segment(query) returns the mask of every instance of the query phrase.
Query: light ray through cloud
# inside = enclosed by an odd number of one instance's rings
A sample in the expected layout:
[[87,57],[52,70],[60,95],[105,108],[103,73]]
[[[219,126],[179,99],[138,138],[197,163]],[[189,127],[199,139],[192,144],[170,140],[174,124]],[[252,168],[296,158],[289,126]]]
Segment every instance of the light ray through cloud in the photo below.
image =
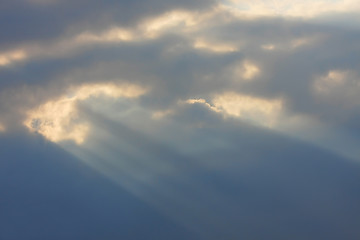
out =
[[90,125],[85,121],[79,121],[79,117],[77,111],[77,104],[79,101],[83,101],[91,97],[98,97],[102,95],[108,97],[117,98],[121,97],[130,98],[135,98],[145,93],[145,89],[135,85],[118,85],[111,83],[106,84],[106,83],[99,84],[83,85],[72,90],[68,95],[62,96],[56,100],[47,102],[36,109],[31,110],[27,112],[28,117],[24,122],[24,124],[29,130],[37,132],[43,135],[43,136],[51,141],[56,142],[67,140],[72,140],[79,144],[83,143],[90,129]]
[[[237,204],[229,199],[225,199],[213,189],[207,185],[190,180],[195,176],[188,175],[187,169],[190,168],[194,171],[201,171],[202,167],[196,163],[195,159],[190,159],[168,146],[159,142],[155,142],[139,132],[135,132],[121,123],[109,122],[102,116],[98,116],[102,121],[97,120],[97,124],[115,124],[116,132],[100,134],[101,137],[92,140],[90,146],[74,147],[64,145],[65,149],[81,159],[86,163],[112,180],[151,205],[170,218],[206,237],[213,237],[217,230],[226,231],[232,227],[227,224],[220,226],[223,221],[218,218],[225,220],[226,216],[222,216],[210,209],[215,208],[218,203],[228,202],[226,212],[231,212],[231,208]],[[205,206],[202,201],[203,198],[209,199],[210,203]],[[187,195],[184,191],[196,191],[191,196]],[[177,158],[182,160],[183,162],[176,161]],[[195,227],[196,222],[201,223]],[[141,154],[137,149],[142,149]],[[135,139],[133,135],[138,135]],[[102,144],[102,142],[107,142],[107,144]],[[103,138],[112,138],[107,140]]]
[[0,8],[0,24],[4,33],[0,39],[0,180],[3,184],[5,207],[0,215],[0,240],[27,239],[175,239],[203,240],[234,239],[343,239],[356,240],[360,238],[360,231],[357,224],[360,220],[358,184],[360,180],[360,70],[360,28],[360,6],[356,0],[318,0],[314,1],[264,0],[199,0],[97,1],[18,0],[4,2]]

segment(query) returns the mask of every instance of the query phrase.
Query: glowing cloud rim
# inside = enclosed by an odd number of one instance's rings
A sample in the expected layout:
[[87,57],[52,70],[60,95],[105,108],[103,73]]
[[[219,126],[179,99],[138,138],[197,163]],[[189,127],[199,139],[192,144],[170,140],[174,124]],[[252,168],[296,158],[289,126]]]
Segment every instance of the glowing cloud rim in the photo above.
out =
[[118,98],[122,97],[127,98],[136,98],[144,94],[147,90],[144,88],[137,85],[127,84],[117,85],[113,83],[97,83],[95,84],[86,84],[79,87],[75,87],[68,89],[69,93],[58,98],[58,99],[49,101],[37,107],[28,111],[26,120],[23,123],[30,131],[39,133],[52,142],[58,142],[67,140],[71,140],[78,144],[82,144],[85,140],[90,130],[90,124],[79,118],[77,107],[77,103],[85,100],[91,97],[105,97]]
[[190,104],[203,104],[211,110],[218,113],[223,115],[225,117],[235,117],[259,126],[267,127],[271,128],[275,126],[279,117],[281,116],[283,108],[283,101],[280,99],[265,99],[241,94],[233,92],[227,92],[215,95],[212,99],[210,103],[205,100],[201,98],[197,99],[189,99],[181,103]]

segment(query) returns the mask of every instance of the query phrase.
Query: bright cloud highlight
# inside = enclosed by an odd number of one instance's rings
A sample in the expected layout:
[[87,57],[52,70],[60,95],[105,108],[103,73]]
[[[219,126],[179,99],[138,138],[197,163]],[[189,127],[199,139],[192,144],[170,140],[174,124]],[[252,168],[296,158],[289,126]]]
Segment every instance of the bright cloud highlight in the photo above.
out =
[[213,97],[210,103],[203,99],[189,99],[185,101],[185,103],[192,104],[203,104],[213,111],[221,114],[225,117],[235,117],[248,122],[265,127],[271,127],[275,124],[283,109],[283,102],[278,99],[274,99],[270,100],[251,96],[243,95],[238,93],[232,92],[224,92],[226,93],[219,94]]
[[71,89],[69,94],[61,97],[55,100],[49,101],[35,109],[30,110],[27,114],[28,116],[24,123],[25,126],[30,130],[39,133],[51,141],[56,142],[67,140],[71,140],[79,144],[83,143],[90,129],[90,125],[86,121],[79,119],[77,108],[77,103],[92,97],[99,97],[101,96],[115,98],[123,97],[128,98],[135,98],[145,93],[145,89],[136,85],[117,85],[112,83],[104,84],[86,84],[82,86]]
[[267,0],[257,0],[253,1],[239,0],[230,0],[225,4],[232,6],[238,11],[243,14],[259,16],[279,16],[302,17],[309,18],[328,13],[360,12],[360,7],[357,0],[317,0],[313,1],[309,0],[301,0],[303,1],[295,0],[277,0],[273,1]]
[[0,67],[2,66],[6,66],[11,64],[15,62],[23,60],[27,58],[27,55],[25,51],[23,50],[14,50],[12,51],[11,51],[0,54]]

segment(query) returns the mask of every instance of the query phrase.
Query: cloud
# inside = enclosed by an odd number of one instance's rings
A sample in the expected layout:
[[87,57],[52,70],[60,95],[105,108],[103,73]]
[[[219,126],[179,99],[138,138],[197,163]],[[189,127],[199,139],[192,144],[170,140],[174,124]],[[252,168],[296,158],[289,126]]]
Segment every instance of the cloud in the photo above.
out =
[[[71,213],[60,221],[65,226],[81,226],[72,239],[109,233],[109,238],[128,238],[117,230],[119,220],[128,223],[132,219],[157,218],[139,207],[127,217],[108,210],[120,202],[115,198],[106,213],[114,218],[101,217],[104,212],[101,198],[86,195],[72,200],[78,192],[67,189],[79,185],[94,186],[95,195],[102,196],[103,186],[122,189],[169,220],[197,234],[193,239],[288,239],[294,236],[305,239],[358,239],[358,230],[356,213],[359,197],[355,190],[358,177],[360,119],[359,94],[359,31],[357,14],[350,14],[351,1],[335,2],[317,1],[313,2],[259,1],[214,2],[205,0],[165,1],[160,0],[140,1],[78,1],[14,0],[0,5],[0,26],[6,34],[0,40],[0,132],[0,146],[7,154],[4,161],[0,161],[3,182],[7,183],[17,179],[15,172],[28,177],[15,182],[20,188],[7,187],[17,197],[17,188],[25,195],[34,187],[24,180],[36,180],[35,186],[42,186],[52,179],[46,188],[31,192],[34,205],[50,193],[60,197],[45,198],[57,209],[60,204],[53,199],[64,199],[71,202],[69,209],[79,209],[74,213],[84,216],[81,210],[85,203],[89,223],[82,217],[73,219]],[[57,185],[59,178],[52,178],[64,159],[64,164],[83,164],[63,187]],[[106,184],[80,177],[88,166],[108,179]],[[8,227],[14,222],[25,224],[31,218],[27,216],[23,219],[0,218]],[[29,208],[25,201],[21,211],[33,217],[41,205]],[[134,234],[139,229],[153,229],[149,220],[140,226],[136,219]],[[38,219],[37,224],[59,230],[59,224],[45,224]],[[180,234],[169,234],[162,239],[182,238]],[[66,178],[68,172],[62,168],[58,174]],[[6,226],[0,234],[11,234]],[[7,209],[7,216],[18,216],[13,212]],[[36,238],[38,233],[28,229]],[[111,202],[114,195],[105,197]],[[101,219],[108,224],[97,224]],[[62,208],[54,214],[61,215]]]
[[98,29],[118,23],[128,26],[152,16],[174,9],[201,9],[213,2],[206,0],[186,1],[163,1],[159,0],[147,1],[116,1],[108,0],[100,2],[92,0],[82,0],[75,3],[67,0],[63,1],[34,1],[16,0],[10,2],[4,3],[0,9],[1,21],[1,28],[6,30],[7,34],[0,40],[0,48],[4,47],[7,48],[16,44],[23,44],[27,42],[48,40],[60,37],[64,34],[72,33],[83,28]]
[[235,70],[237,76],[238,75],[241,78],[245,80],[251,80],[255,77],[260,73],[260,69],[254,64],[248,61],[245,61],[241,64],[242,65]]
[[[226,235],[249,237],[260,236],[257,227],[267,228],[264,238],[274,236],[292,235],[292,231],[287,232],[275,230],[288,226],[298,226],[287,220],[311,222],[309,229],[318,221],[313,221],[315,216],[326,225],[340,222],[336,214],[347,214],[338,208],[339,202],[350,201],[349,209],[356,205],[357,195],[349,185],[357,176],[357,165],[329,152],[279,134],[238,122],[218,119],[209,124],[213,111],[202,106],[205,100],[193,99],[188,102],[193,104],[181,104],[182,110],[171,116],[172,121],[159,120],[151,121],[151,116],[144,114],[139,121],[129,116],[115,119],[87,109],[87,115],[97,128],[93,138],[79,149],[67,144],[64,147],[123,188],[134,194],[166,216],[194,231],[205,239],[214,239]],[[245,233],[238,226],[238,221],[245,221],[244,225],[247,229],[256,228]],[[322,231],[307,235],[310,239],[324,236]],[[195,124],[189,128],[189,123],[200,121],[207,123],[202,125]],[[231,219],[230,224],[220,224],[226,219]],[[337,234],[340,229],[332,229],[333,234]],[[348,215],[345,220],[351,221]],[[335,197],[336,201],[328,201]],[[136,117],[139,113],[132,112]],[[274,208],[278,203],[280,207]]]
[[320,0],[312,1],[308,0],[302,1],[280,0],[275,1],[263,0],[250,1],[238,0],[227,0],[229,1],[224,1],[226,5],[229,5],[233,7],[242,14],[252,15],[259,16],[280,16],[303,17],[307,18],[311,17],[315,17],[322,14],[330,13],[343,12],[348,13],[355,12],[359,12],[360,10],[356,0],[345,0],[341,1],[333,0]]
[[7,52],[6,52],[0,55],[0,66],[5,66],[9,65],[14,62],[20,61],[27,58],[26,53],[22,50],[13,50],[15,51]]
[[77,104],[79,101],[83,101],[91,97],[96,97],[103,96],[115,98],[123,97],[128,98],[133,98],[144,94],[145,90],[139,86],[133,85],[127,85],[119,86],[112,83],[101,83],[97,84],[83,85],[71,90],[67,96],[62,96],[58,99],[47,102],[35,109],[32,109],[27,112],[27,118],[24,122],[24,125],[30,130],[39,133],[49,140],[55,142],[67,140],[72,140],[79,144],[84,142],[90,129],[90,125],[85,121],[79,120],[77,108]]
[[326,76],[322,76],[316,79],[313,86],[316,93],[317,94],[323,97],[330,97],[329,101],[336,96],[337,99],[342,96],[345,99],[351,100],[355,97],[354,101],[356,101],[356,97],[360,89],[360,82],[356,72],[343,70],[330,70]]
[[233,52],[237,51],[237,48],[233,46],[230,45],[232,44],[218,43],[211,43],[200,39],[196,39],[194,44],[194,48],[199,49],[203,49],[214,52],[221,53]]
[[[176,10],[162,13],[160,16],[149,17],[145,19],[142,19],[130,26],[122,23],[113,24],[105,30],[93,29],[89,28],[81,29],[77,32],[72,33],[51,41],[36,41],[23,45],[21,50],[15,48],[7,51],[0,55],[0,66],[8,65],[13,62],[20,62],[20,60],[28,60],[41,58],[69,56],[77,51],[83,52],[87,46],[117,44],[125,43],[129,42],[133,43],[137,43],[159,38],[163,35],[167,34],[175,29],[182,32],[191,32],[213,15],[216,10],[207,10],[202,12],[186,10]],[[195,48],[205,48],[215,52],[221,52],[236,51],[236,47],[231,46],[223,43],[210,43],[197,39],[192,39]]]
[[[109,25],[103,29],[88,27],[80,27],[75,31],[55,39],[13,47],[14,51],[4,52],[5,60],[12,63],[0,71],[1,78],[13,80],[0,83],[3,87],[1,109],[6,113],[3,121],[8,125],[12,125],[14,118],[23,123],[26,112],[64,95],[69,86],[89,84],[119,78],[127,79],[135,84],[151,87],[152,91],[141,98],[141,106],[153,112],[155,118],[163,118],[169,115],[173,115],[179,101],[190,99],[203,99],[211,106],[216,107],[228,115],[240,115],[252,121],[263,122],[262,126],[270,126],[282,114],[282,123],[301,118],[319,120],[325,124],[344,124],[345,129],[355,114],[351,111],[334,110],[329,106],[333,100],[315,93],[315,85],[324,87],[327,83],[315,79],[321,79],[334,69],[344,69],[356,77],[357,71],[354,62],[358,56],[353,54],[358,37],[354,31],[297,19],[265,18],[248,19],[237,15],[222,5],[213,6],[209,3],[208,7],[197,10],[176,9],[147,15],[128,25],[120,22]],[[230,98],[220,101],[220,97],[215,101],[214,97],[230,91],[235,96],[246,96],[253,102],[260,101],[251,113],[244,114],[243,106],[237,110],[230,110],[229,106],[233,106],[235,101]],[[281,105],[275,113],[266,113],[265,109],[268,103],[263,99],[281,99]],[[8,57],[17,49],[23,49],[24,59]],[[339,51],[339,45],[345,46]],[[347,104],[352,108],[356,106]]]
[[276,123],[276,119],[281,112],[283,104],[281,100],[269,100],[248,96],[241,95],[233,92],[227,92],[214,96],[211,101],[211,104],[207,103],[205,99],[189,99],[185,101],[185,103],[192,104],[203,104],[211,110],[215,112],[223,114],[224,117],[230,116],[242,119],[242,120],[251,122],[252,123],[267,127],[270,127]]
[[215,96],[212,100],[212,102],[217,109],[221,109],[224,113],[228,115],[242,118],[248,120],[253,121],[261,125],[267,126],[271,126],[274,122],[276,117],[282,109],[282,104],[281,100],[268,100],[249,96],[245,96],[230,92],[229,92]]

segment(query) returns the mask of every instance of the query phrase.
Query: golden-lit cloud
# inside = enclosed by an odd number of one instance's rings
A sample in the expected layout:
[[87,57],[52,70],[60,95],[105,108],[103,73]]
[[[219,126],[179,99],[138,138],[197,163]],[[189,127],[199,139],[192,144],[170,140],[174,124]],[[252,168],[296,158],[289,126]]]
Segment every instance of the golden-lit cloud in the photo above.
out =
[[271,51],[275,49],[276,48],[274,44],[265,44],[261,45],[261,48],[265,50]]
[[50,101],[42,105],[36,109],[28,112],[28,117],[23,124],[31,130],[39,133],[49,140],[55,142],[67,140],[72,140],[79,144],[83,142],[86,136],[90,126],[85,123],[73,123],[78,117],[76,106],[76,98],[62,98],[54,101]]
[[328,93],[336,88],[337,88],[345,84],[347,80],[347,77],[349,73],[346,71],[333,70],[328,72],[326,76],[323,76],[315,80],[314,85],[314,89],[319,93],[324,93],[322,94]]
[[278,99],[272,100],[255,97],[251,96],[243,95],[237,93],[231,92],[221,94],[217,95],[212,99],[212,103],[214,107],[226,115],[231,116],[238,117],[245,120],[250,121],[263,126],[271,127],[275,122],[281,111],[283,107],[283,102]]
[[11,64],[15,62],[23,60],[27,58],[27,54],[24,50],[20,49],[16,50],[13,50],[8,52],[0,53],[0,67],[2,66],[6,66]]
[[228,43],[210,42],[203,39],[196,39],[193,46],[197,49],[202,49],[217,53],[222,53],[235,52],[239,49],[237,47],[233,45]]
[[[34,58],[42,58],[67,55],[79,51],[85,51],[87,46],[94,44],[98,45],[117,44],[125,42],[141,42],[160,38],[163,35],[176,30],[176,34],[180,34],[190,42],[194,48],[209,51],[216,53],[225,53],[239,51],[239,43],[229,42],[230,41],[209,39],[202,31],[208,27],[210,22],[216,22],[224,24],[230,19],[234,20],[235,16],[230,10],[222,5],[218,5],[202,11],[195,11],[175,10],[163,13],[159,15],[148,18],[131,27],[126,28],[120,25],[113,25],[102,31],[92,31],[84,29],[73,35],[64,37],[54,41],[44,42],[39,43],[33,42],[26,45],[21,48],[15,48],[0,54],[0,66],[6,66],[19,61],[30,60]],[[52,2],[50,1],[38,1],[41,2]]]
[[46,43],[37,44],[36,42],[26,45],[19,49],[16,48],[0,54],[0,67],[9,65],[14,64],[18,62],[27,60],[31,60],[35,58],[44,58],[58,56],[62,56],[73,53],[77,51],[83,51],[85,46],[88,46],[94,44],[110,44],[117,43],[134,41],[138,40],[142,40],[141,36],[136,36],[137,32],[133,30],[129,30],[119,27],[112,27],[100,33],[96,32],[84,31],[77,34],[71,37],[60,39],[57,41]]
[[356,12],[360,11],[359,1],[355,0],[339,0],[341,1],[333,0],[304,0],[300,1],[286,0],[278,0],[274,1],[264,0],[255,0],[251,1],[243,0],[229,0],[224,4],[231,7],[235,9],[233,10],[239,12],[239,14],[257,16],[278,16],[301,17],[309,18],[328,13],[337,13]]
[[1,122],[0,124],[0,132],[4,132],[5,131],[5,127]]
[[236,64],[235,65],[233,68],[233,72],[234,76],[237,81],[240,80],[250,81],[260,74],[260,69],[256,64],[251,61],[247,60],[246,60]]
[[302,37],[293,39],[290,43],[290,47],[293,48],[298,48],[304,46],[310,45],[315,43],[315,42],[320,40],[323,38],[320,36],[309,36],[305,37]]
[[93,43],[110,42],[133,41],[135,37],[135,33],[129,30],[118,27],[113,27],[99,34],[97,34],[89,32],[84,32],[75,37],[75,42],[82,43]]
[[199,98],[191,98],[193,99],[189,99],[185,101],[180,101],[179,103],[196,104],[196,103],[198,104],[202,104],[206,106],[212,110],[216,112],[220,112],[218,111],[220,110],[215,107],[209,104],[205,99]]
[[194,99],[196,98],[192,99],[189,99],[184,102],[190,104],[198,103],[207,104],[205,99],[200,98]]
[[[332,70],[322,76],[316,77],[312,85],[312,90],[315,97],[319,100],[328,104],[339,106],[346,106],[347,109],[351,109],[353,107],[358,105],[360,98],[360,80],[359,76],[355,71],[349,70]],[[339,111],[343,110],[345,109],[340,108]]]
[[278,99],[267,99],[256,97],[244,95],[233,92],[227,92],[220,94],[216,95],[212,98],[211,103],[208,102],[204,99],[189,99],[183,102],[189,104],[195,104],[195,103],[204,105],[213,111],[221,114],[225,117],[235,117],[261,126],[270,127],[274,126],[283,109],[283,104],[282,100]]
[[73,92],[75,92],[75,94],[74,98],[77,100],[84,100],[90,97],[98,97],[102,95],[114,98],[124,97],[129,98],[134,98],[144,94],[146,91],[146,89],[136,85],[128,84],[119,85],[112,83],[97,83],[93,84],[87,84],[77,88],[73,89]]
[[[96,31],[87,29],[82,29],[72,35],[67,35],[52,41],[38,43],[34,42],[30,42],[21,48],[17,47],[6,52],[0,54],[0,67],[9,65],[20,61],[29,60],[33,58],[42,58],[69,55],[79,52],[86,51],[86,47],[93,44],[100,45],[119,44],[125,42],[129,43],[134,42],[142,42],[159,38],[165,34],[170,33],[174,33],[180,35],[184,38],[189,41],[190,45],[196,49],[208,51],[215,53],[226,53],[239,51],[239,46],[243,47],[245,40],[238,39],[237,42],[229,39],[212,39],[208,35],[209,28],[218,27],[239,20],[243,20],[248,21],[247,15],[242,13],[244,11],[255,15],[257,11],[252,12],[252,8],[256,8],[261,5],[266,6],[274,4],[269,1],[240,1],[234,0],[230,6],[222,3],[213,5],[205,10],[193,11],[177,9],[146,18],[131,27],[124,27],[122,24],[109,26],[103,30]],[[275,43],[261,45],[262,49],[267,50],[296,48],[313,43],[313,38],[308,36],[291,40],[283,46]],[[53,3],[53,0],[28,0],[40,3]],[[280,1],[274,5],[284,5],[284,1]],[[245,4],[245,7],[233,7],[239,4]],[[249,70],[249,75],[244,79],[250,79],[252,75]],[[292,5],[286,2],[285,6]],[[268,9],[268,7],[263,7],[263,9]]]
[[117,85],[113,83],[106,83],[104,84],[99,83],[95,84],[87,84],[69,89],[69,93],[55,100],[48,101],[40,106],[27,112],[27,117],[23,124],[30,130],[39,133],[49,140],[55,142],[67,140],[71,140],[79,144],[83,143],[90,129],[90,125],[85,121],[80,119],[77,108],[77,103],[92,97],[105,97],[118,98],[122,97],[129,98],[134,98],[138,97],[146,92],[146,90],[140,86],[127,84],[121,85]]
[[319,43],[325,39],[326,39],[326,35],[324,34],[309,34],[309,35],[301,37],[295,37],[281,43],[277,43],[277,44],[270,43],[264,44],[260,46],[263,50],[268,51],[283,50],[287,51],[292,50],[298,50],[303,47],[312,46]]
[[140,25],[140,28],[143,29],[144,35],[151,38],[155,38],[156,37],[164,31],[171,28],[178,27],[180,27],[179,26],[184,28],[195,25],[195,17],[191,12],[183,11],[171,11],[151,19],[149,19],[144,22]]
[[170,115],[174,113],[174,111],[170,109],[168,110],[160,111],[156,111],[152,114],[151,118],[152,116],[152,119],[158,120],[161,119],[165,118],[165,117]]
[[[202,11],[174,10],[155,16],[147,18],[131,28],[124,28],[120,26],[114,26],[102,32],[98,33],[87,31],[85,31],[75,36],[75,42],[82,43],[95,43],[93,42],[102,43],[129,41],[142,41],[152,39],[156,39],[160,37],[165,33],[169,31],[177,30],[177,33],[192,33],[202,29],[200,28],[208,24],[206,23],[218,14],[222,14],[228,9],[218,6],[213,8]],[[203,45],[214,44],[213,42],[209,43],[202,40],[195,39],[195,44]],[[221,49],[225,47],[216,46]],[[224,44],[218,43],[218,45],[226,45]],[[187,37],[192,38],[191,35]]]
[[52,56],[60,56],[73,53],[76,51],[83,51],[85,46],[93,44],[112,44],[124,42],[128,42],[145,41],[150,39],[159,38],[163,33],[176,27],[179,27],[183,31],[192,26],[199,24],[203,19],[207,12],[201,13],[196,13],[189,11],[184,11],[174,10],[145,20],[130,28],[125,28],[121,26],[111,26],[103,31],[93,31],[83,30],[69,37],[61,38],[56,41],[47,42],[39,44],[35,42],[28,44],[21,49],[16,48],[2,53],[0,51],[0,67],[12,64],[22,60],[30,60],[33,58],[42,58]]

